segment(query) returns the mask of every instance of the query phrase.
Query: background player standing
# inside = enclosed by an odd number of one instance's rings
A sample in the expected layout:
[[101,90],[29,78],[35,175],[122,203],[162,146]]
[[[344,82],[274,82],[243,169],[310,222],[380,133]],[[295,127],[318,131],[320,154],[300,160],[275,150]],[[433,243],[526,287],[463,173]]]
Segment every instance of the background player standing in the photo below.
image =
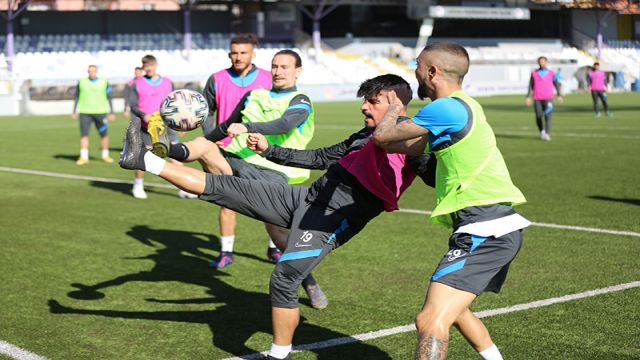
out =
[[612,115],[609,111],[607,99],[607,93],[606,76],[605,72],[599,69],[599,63],[595,62],[591,70],[588,71],[586,79],[590,90],[593,102],[593,107],[596,117],[600,117],[601,115],[598,102],[598,99],[600,99],[604,108],[606,116],[611,117]]
[[78,113],[79,111],[80,129],[81,134],[80,143],[80,156],[76,163],[78,165],[84,165],[89,163],[89,130],[91,123],[95,124],[101,138],[102,160],[107,163],[112,163],[113,159],[109,155],[108,122],[115,120],[111,97],[111,88],[107,80],[97,77],[97,65],[89,65],[88,70],[88,77],[82,79],[78,82],[72,115],[72,119],[78,119]]
[[[551,115],[553,109],[554,87],[558,97],[558,102],[562,104],[563,98],[560,91],[560,84],[557,80],[553,71],[546,68],[547,58],[543,56],[538,58],[539,69],[533,71],[530,79],[526,101],[526,106],[531,106],[531,99],[533,94],[533,102],[536,120],[536,124],[540,132],[540,139],[546,141],[551,141],[550,131],[552,118]],[[542,121],[544,116],[545,122]]]

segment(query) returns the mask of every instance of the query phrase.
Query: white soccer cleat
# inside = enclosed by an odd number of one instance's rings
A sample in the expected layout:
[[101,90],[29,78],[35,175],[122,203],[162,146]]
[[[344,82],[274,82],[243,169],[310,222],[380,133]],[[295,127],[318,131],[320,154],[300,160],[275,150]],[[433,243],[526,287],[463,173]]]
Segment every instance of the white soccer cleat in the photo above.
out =
[[132,189],[132,193],[135,198],[140,199],[147,199],[147,195],[144,189],[144,187],[140,186],[134,186]]

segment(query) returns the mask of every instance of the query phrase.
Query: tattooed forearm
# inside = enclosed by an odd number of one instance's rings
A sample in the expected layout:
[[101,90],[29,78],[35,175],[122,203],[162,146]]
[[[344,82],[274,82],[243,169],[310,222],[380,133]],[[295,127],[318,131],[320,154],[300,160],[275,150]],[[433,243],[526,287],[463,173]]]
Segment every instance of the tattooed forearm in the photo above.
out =
[[380,122],[376,127],[374,134],[374,141],[377,143],[387,143],[390,133],[395,126],[398,118],[403,109],[402,106],[391,104]]
[[448,339],[439,339],[433,336],[426,336],[420,338],[416,349],[415,360],[442,360],[446,359],[448,350]]

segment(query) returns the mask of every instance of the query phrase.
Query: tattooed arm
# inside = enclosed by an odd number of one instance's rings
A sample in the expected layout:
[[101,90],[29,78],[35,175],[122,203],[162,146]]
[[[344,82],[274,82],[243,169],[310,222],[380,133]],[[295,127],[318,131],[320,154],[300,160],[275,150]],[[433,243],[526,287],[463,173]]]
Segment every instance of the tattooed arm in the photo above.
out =
[[383,118],[377,126],[372,139],[375,144],[386,149],[387,147],[391,148],[394,143],[393,152],[411,152],[408,149],[415,141],[410,142],[405,144],[407,151],[402,151],[403,141],[412,139],[426,135],[429,132],[424,128],[415,124],[412,120],[397,122],[398,117],[403,109],[403,105],[396,95],[394,91],[388,91],[388,95],[390,105]]

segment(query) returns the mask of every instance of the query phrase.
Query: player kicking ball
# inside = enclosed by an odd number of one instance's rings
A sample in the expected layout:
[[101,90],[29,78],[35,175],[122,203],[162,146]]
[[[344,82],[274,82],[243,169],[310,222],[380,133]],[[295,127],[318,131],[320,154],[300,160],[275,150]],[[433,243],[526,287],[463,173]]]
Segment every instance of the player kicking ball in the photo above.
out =
[[[328,169],[325,174],[308,187],[244,179],[233,176],[207,173],[191,168],[174,166],[145,149],[140,138],[139,127],[134,123],[127,129],[120,166],[126,169],[140,169],[159,176],[184,190],[199,195],[200,199],[226,207],[250,217],[290,229],[285,249],[271,276],[270,295],[272,307],[273,341],[269,356],[273,359],[290,359],[292,339],[299,322],[298,291],[302,281],[326,255],[352,238],[372,219],[383,212],[398,210],[398,198],[416,177],[415,168],[420,169],[423,179],[428,177],[428,156],[424,155],[409,159],[405,154],[389,154],[369,141],[373,131],[389,106],[386,96],[386,91],[395,90],[402,100],[404,110],[411,99],[411,89],[406,81],[396,75],[383,75],[363,82],[357,94],[365,98],[361,107],[366,126],[342,142],[332,146],[314,150],[297,150],[269,144],[262,135],[252,134],[248,140],[249,148],[269,160],[284,165],[314,169]],[[424,143],[421,139],[411,141],[424,149]]]

